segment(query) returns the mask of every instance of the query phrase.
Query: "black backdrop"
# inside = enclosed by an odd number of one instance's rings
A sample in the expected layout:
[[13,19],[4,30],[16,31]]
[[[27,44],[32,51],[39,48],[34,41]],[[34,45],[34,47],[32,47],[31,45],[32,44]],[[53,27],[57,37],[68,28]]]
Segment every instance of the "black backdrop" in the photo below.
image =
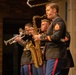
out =
[[2,72],[3,70],[2,75],[20,75],[20,60],[23,49],[23,47],[16,43],[10,45],[10,44],[5,45],[4,42],[5,39],[6,41],[14,37],[15,34],[19,34],[19,28],[24,28],[25,23],[29,22],[22,19],[3,19],[3,60],[2,63],[3,61],[2,70],[3,68]]

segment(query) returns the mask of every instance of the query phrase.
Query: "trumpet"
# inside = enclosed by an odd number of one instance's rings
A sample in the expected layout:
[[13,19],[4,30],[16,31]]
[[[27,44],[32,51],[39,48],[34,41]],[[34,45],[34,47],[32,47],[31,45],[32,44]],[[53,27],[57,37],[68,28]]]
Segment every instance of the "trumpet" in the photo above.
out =
[[20,34],[15,36],[12,38],[6,41],[5,39],[4,42],[6,46],[8,43],[11,44],[16,43],[15,38],[19,36],[22,38],[26,37],[25,36],[25,35],[22,29],[20,27],[19,32]]

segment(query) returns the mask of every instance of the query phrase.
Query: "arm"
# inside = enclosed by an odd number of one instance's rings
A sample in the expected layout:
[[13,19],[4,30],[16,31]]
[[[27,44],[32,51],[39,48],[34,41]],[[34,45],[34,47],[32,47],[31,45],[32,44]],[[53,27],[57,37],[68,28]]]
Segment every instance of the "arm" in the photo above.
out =
[[24,47],[25,47],[26,43],[26,41],[25,41],[19,36],[15,38],[15,41],[19,43],[17,44],[19,44]]
[[52,30],[52,35],[51,33],[50,35],[51,31],[50,29],[46,31],[50,32],[46,34],[48,35],[44,34],[45,35],[36,35],[35,34],[34,39],[38,40],[42,40],[55,41],[59,41],[61,37],[62,39],[63,35],[64,33],[65,35],[65,30],[64,32],[65,28],[65,25],[61,22],[58,23],[58,22],[54,24]]

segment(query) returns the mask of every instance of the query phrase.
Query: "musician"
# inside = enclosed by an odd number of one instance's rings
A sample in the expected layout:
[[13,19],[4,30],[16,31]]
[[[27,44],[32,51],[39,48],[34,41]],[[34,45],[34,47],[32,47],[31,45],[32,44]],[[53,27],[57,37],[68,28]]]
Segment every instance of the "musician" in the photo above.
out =
[[70,68],[74,67],[74,64],[72,56],[70,51],[70,47],[69,49],[70,45],[71,37],[68,31],[67,30],[65,38],[63,42],[65,42],[66,51],[64,52],[67,52],[65,63],[65,65],[62,70],[61,73],[61,74],[66,75],[68,75]]
[[[51,22],[47,19],[42,19],[41,22],[41,33],[39,34],[44,35],[45,35],[49,26]],[[41,48],[46,48],[45,47],[45,45],[46,41],[41,40]],[[44,50],[43,52],[44,49],[42,50],[42,54],[44,54]]]
[[[21,58],[21,66],[20,71],[21,75],[31,75],[32,71],[31,73],[31,65],[30,65],[32,62],[32,58],[31,53],[29,49],[25,50],[27,51],[23,51]],[[26,23],[24,29],[25,37],[23,38],[19,37],[21,36],[16,37],[15,41],[17,42],[25,48],[27,44],[31,39],[32,41],[32,37],[29,32],[29,31],[32,26],[32,24],[31,23],[27,23],[27,25]],[[27,41],[27,39],[28,39],[28,40]]]
[[[50,20],[46,19],[42,19],[41,22],[41,31],[42,31],[41,35],[46,35],[47,30],[51,22]],[[45,71],[46,65],[46,60],[44,54],[45,56],[45,47],[46,41],[42,40],[41,39],[41,43],[40,46],[41,44],[41,49],[42,51],[44,64],[43,67],[43,71],[44,75],[45,75],[46,71],[45,73],[46,69]]]
[[64,55],[66,54],[61,54],[65,51],[64,46],[65,48],[65,43],[61,42],[60,39],[64,39],[65,38],[66,30],[66,26],[63,20],[58,14],[59,10],[59,6],[55,3],[49,3],[47,4],[46,5],[46,14],[48,19],[51,20],[52,20],[52,22],[48,28],[47,31],[46,35],[42,36],[44,35],[33,35],[33,38],[36,40],[47,40],[46,46],[45,57],[47,61],[46,68],[46,75],[60,75],[60,74],[63,64],[62,62],[65,60],[62,60],[62,61],[61,63],[60,60],[63,59]]
[[[28,49],[25,51],[25,48],[23,52],[23,53],[21,58],[21,75],[43,75],[43,73],[42,73],[42,67],[36,68],[35,65],[33,64],[33,62],[32,62],[32,56],[31,56],[31,53],[30,50]],[[32,38],[32,35],[29,33],[33,31],[33,27],[32,27],[32,24],[28,23],[25,25],[25,39],[21,39],[21,37],[18,37],[15,39],[19,44],[22,45],[23,47],[26,48],[26,45],[28,44],[29,41],[31,40],[33,44],[34,44],[33,38]],[[28,39],[28,41],[26,39]],[[26,41],[25,40],[26,40]]]
[[[43,34],[41,35],[46,34],[47,28],[49,27],[50,23],[51,22],[47,19],[42,19],[41,22],[41,28],[40,26],[41,32],[38,34]],[[43,57],[44,64],[43,65],[41,68],[42,70],[42,75],[44,75],[45,75],[45,63],[46,63],[44,59],[44,57],[45,45],[46,41],[40,41],[40,45]],[[41,75],[39,72],[37,73],[39,74],[36,74],[36,72],[40,70],[36,69],[35,68],[33,65],[33,70],[34,68],[33,73],[34,75]]]

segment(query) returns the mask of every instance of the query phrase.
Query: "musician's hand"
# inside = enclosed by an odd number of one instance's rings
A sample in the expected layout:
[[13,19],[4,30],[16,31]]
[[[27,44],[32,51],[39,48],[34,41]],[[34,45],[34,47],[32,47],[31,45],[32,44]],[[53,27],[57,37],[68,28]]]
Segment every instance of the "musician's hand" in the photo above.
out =
[[68,37],[64,37],[66,38],[63,40],[68,41],[69,40]]
[[33,35],[34,40],[37,41],[35,40],[40,40],[40,35]]
[[16,42],[20,42],[22,38],[19,36],[18,36],[14,39]]

